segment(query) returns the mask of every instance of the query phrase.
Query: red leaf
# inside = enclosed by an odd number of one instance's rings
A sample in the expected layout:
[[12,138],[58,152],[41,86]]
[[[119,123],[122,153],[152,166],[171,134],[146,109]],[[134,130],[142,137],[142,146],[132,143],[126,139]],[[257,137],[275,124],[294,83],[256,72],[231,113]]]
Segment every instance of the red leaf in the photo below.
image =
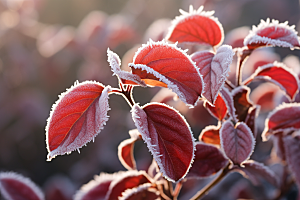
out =
[[109,187],[109,190],[106,195],[105,200],[115,200],[122,196],[122,194],[125,190],[137,187],[140,185],[147,183],[151,183],[151,180],[149,176],[143,171],[138,171],[133,170],[125,172],[124,172],[118,175],[117,173],[116,175],[117,179],[113,180]]
[[232,95],[229,90],[225,87],[224,86],[220,92],[220,94],[222,98],[226,104],[226,105],[228,112],[228,113],[232,119],[236,122],[237,122],[236,114],[236,110],[234,106],[233,96]]
[[143,82],[139,76],[126,71],[121,70],[120,65],[121,67],[121,61],[118,55],[108,49],[107,48],[107,53],[109,65],[111,66],[111,69],[113,73],[113,75],[117,75],[117,76],[123,84],[140,85],[144,87],[146,87],[146,85],[144,81]]
[[151,188],[152,184],[148,183],[143,184],[135,188],[129,189],[122,193],[122,197],[119,198],[119,200],[156,200],[160,199],[160,194],[158,190],[154,188]]
[[279,89],[276,85],[267,82],[261,84],[253,90],[252,91],[250,97],[251,100],[256,104],[260,105],[262,111],[269,111],[274,109],[276,106],[275,100],[274,99]]
[[207,103],[206,102],[205,100],[204,105],[211,115],[220,121],[225,118],[225,117],[227,113],[227,109],[226,104],[220,95],[221,94],[219,94],[216,99],[215,104],[214,102],[214,107]]
[[198,68],[196,67],[194,63],[187,54],[176,46],[163,42],[154,42],[150,40],[147,44],[140,48],[136,53],[133,59],[133,63],[128,64],[132,69],[132,73],[138,75],[147,85],[152,86],[158,86],[167,87],[177,94],[181,100],[187,104],[191,105],[195,105],[201,95],[203,90],[204,84],[203,80]]
[[177,17],[173,20],[172,25],[166,38],[170,41],[182,43],[183,42],[189,42],[193,43],[200,44],[215,46],[222,44],[224,37],[224,33],[223,28],[217,18],[213,17],[214,11],[207,12],[203,11],[203,5],[198,10],[194,10],[192,6],[190,6],[189,13],[182,10],[179,12],[183,15]]
[[230,121],[226,121],[222,126],[220,130],[220,134],[221,146],[223,148],[226,155],[234,164],[239,165],[241,164],[248,159],[252,153],[254,149],[255,141],[253,135],[253,134],[250,129],[244,122],[240,122],[235,125],[235,128],[233,125]]
[[220,138],[219,133],[221,126],[219,125],[220,126],[209,125],[211,126],[206,126],[201,132],[199,136],[199,141],[202,141],[206,143],[211,144],[220,145]]
[[[289,168],[293,174],[295,179],[295,181],[298,187],[298,191],[300,191],[300,172],[299,168],[300,164],[300,138],[299,133],[298,131],[298,136],[292,137],[294,136],[287,136],[283,138],[284,145],[286,153],[286,158],[288,165]],[[298,200],[300,196],[298,193]]]
[[103,127],[108,119],[107,113],[109,109],[108,100],[108,92],[110,91],[110,87],[105,87],[101,84],[96,82],[87,81],[82,83],[77,83],[59,96],[59,100],[53,105],[47,125],[46,130],[46,140],[48,152],[48,159],[49,161],[57,155],[62,155],[70,152],[80,148],[88,142],[94,139]]
[[295,26],[288,26],[288,22],[283,23],[279,23],[279,21],[273,19],[271,23],[269,18],[265,21],[261,20],[261,22],[257,27],[253,26],[252,31],[250,31],[249,35],[245,38],[244,43],[245,46],[248,46],[249,49],[254,49],[260,47],[267,46],[271,46],[288,47],[292,49],[296,47],[300,47],[299,36],[298,38],[297,33],[295,30]]
[[194,155],[194,139],[189,126],[184,118],[174,109],[166,105],[157,103],[151,103],[142,107],[142,108],[135,104],[132,109],[132,114],[135,124],[142,136],[159,167],[164,176],[171,181],[178,181],[185,177],[191,165]]
[[259,79],[269,81],[275,84],[281,88],[286,94],[289,99],[293,100],[298,92],[299,88],[299,80],[295,73],[290,69],[286,67],[283,63],[273,62],[275,63],[268,64],[258,68],[255,72],[255,73],[250,76],[246,81],[245,79],[245,84],[247,84],[254,80]]
[[257,134],[256,128],[256,126],[255,119],[256,119],[258,115],[260,110],[260,106],[259,105],[255,105],[253,106],[248,109],[248,113],[246,117],[245,122],[247,125],[251,130],[254,136],[255,139]]
[[40,188],[37,187],[30,179],[23,176],[19,174],[12,172],[1,172],[0,175],[0,190],[2,195],[5,199],[12,200],[18,200],[22,199],[29,200],[45,200],[44,195]]
[[233,59],[234,52],[232,50],[231,46],[224,45],[219,48],[215,54],[209,51],[200,51],[195,53],[191,56],[192,60],[196,62],[197,67],[200,69],[200,72],[203,76],[204,81],[206,85],[204,90],[203,95],[211,104],[214,104],[218,94],[224,84],[230,68],[229,67]]
[[267,141],[268,140],[270,135],[273,134],[286,130],[291,130],[289,131],[296,130],[300,130],[300,103],[292,103],[286,104],[284,103],[276,108],[274,111],[270,112],[265,122],[265,128],[262,134],[263,141]]
[[135,142],[141,137],[139,132],[136,129],[129,131],[131,138],[123,141],[119,144],[118,149],[118,155],[119,159],[125,168],[129,170],[134,169],[136,169],[136,164],[133,153],[134,145]]
[[121,173],[110,174],[102,173],[98,176],[95,176],[93,181],[92,179],[89,183],[88,183],[82,186],[79,191],[77,191],[74,197],[74,200],[90,200],[95,199],[100,200],[104,200],[106,195],[113,180],[117,179],[121,174]]
[[197,142],[196,144],[196,148],[195,157],[193,164],[188,174],[187,173],[187,178],[201,178],[206,177],[212,175],[216,173],[220,170],[225,167],[228,162],[228,161],[224,156],[222,152],[219,149],[212,145],[206,144],[201,142]]
[[243,163],[244,167],[240,167],[241,170],[245,173],[246,177],[247,178],[255,185],[259,185],[260,183],[260,179],[263,178],[275,186],[278,186],[279,182],[275,173],[269,168],[263,164],[252,160],[249,160]]
[[234,102],[234,106],[236,110],[236,113],[238,117],[239,121],[245,121],[246,117],[247,117],[249,108],[252,107],[253,104],[249,98],[250,90],[251,89],[245,86],[239,86],[232,91],[233,100]]

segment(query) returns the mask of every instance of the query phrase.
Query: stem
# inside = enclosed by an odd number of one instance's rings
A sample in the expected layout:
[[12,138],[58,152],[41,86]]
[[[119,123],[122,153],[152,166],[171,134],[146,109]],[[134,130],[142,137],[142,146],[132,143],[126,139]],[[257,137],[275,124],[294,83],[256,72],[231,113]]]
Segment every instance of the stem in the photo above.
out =
[[230,81],[226,79],[225,84],[230,88],[228,89],[233,90],[235,87]]
[[253,50],[251,49],[249,49],[246,47],[242,48],[241,47],[240,52],[238,49],[237,53],[238,59],[237,63],[236,80],[236,85],[238,86],[242,85],[242,68],[246,59],[247,58],[249,57]]
[[173,200],[177,200],[177,198],[179,194],[183,184],[183,182],[181,181],[177,183],[174,191],[172,195],[173,195]]
[[228,164],[224,168],[218,177],[217,177],[211,182],[202,189],[191,198],[191,200],[198,200],[209,192],[209,190],[223,179],[227,174],[230,170],[230,168],[229,170],[230,162],[228,162]]
[[110,92],[115,93],[121,95],[125,98],[127,102],[132,108],[135,103],[132,95],[133,86],[131,85],[126,85],[125,89],[124,86],[120,81],[119,86],[120,89],[114,89]]

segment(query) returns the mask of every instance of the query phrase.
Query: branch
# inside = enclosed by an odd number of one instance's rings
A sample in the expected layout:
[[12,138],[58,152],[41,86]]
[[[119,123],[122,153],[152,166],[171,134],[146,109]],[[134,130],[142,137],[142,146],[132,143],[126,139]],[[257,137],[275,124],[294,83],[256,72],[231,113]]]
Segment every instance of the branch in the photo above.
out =
[[228,164],[224,168],[218,177],[217,177],[211,182],[207,185],[191,198],[191,200],[198,200],[208,193],[210,189],[218,183],[227,175],[230,170],[229,168],[230,164],[230,162],[228,162]]

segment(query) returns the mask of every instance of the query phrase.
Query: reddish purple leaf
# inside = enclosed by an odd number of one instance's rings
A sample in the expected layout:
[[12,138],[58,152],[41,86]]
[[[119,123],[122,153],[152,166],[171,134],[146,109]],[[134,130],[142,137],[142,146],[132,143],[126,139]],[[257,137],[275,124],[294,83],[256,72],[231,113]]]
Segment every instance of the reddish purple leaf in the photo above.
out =
[[233,100],[234,102],[234,106],[236,110],[237,118],[238,116],[239,121],[245,121],[246,117],[247,117],[249,108],[252,107],[253,104],[249,98],[250,90],[251,89],[245,86],[239,86],[232,91]]
[[106,194],[105,200],[115,200],[119,198],[117,197],[121,197],[123,192],[128,189],[134,188],[146,183],[151,183],[151,179],[144,171],[140,171],[130,170],[131,171],[124,172],[120,174],[116,174],[116,178],[117,177],[114,181],[112,181],[109,187],[109,191]]
[[240,165],[249,158],[252,153],[254,149],[255,141],[253,134],[248,126],[243,122],[238,122],[234,127],[231,121],[226,121],[222,126],[220,130],[220,134],[221,146],[223,148],[226,155],[234,164],[239,165]]
[[209,144],[220,145],[220,138],[219,133],[221,126],[221,125],[216,126],[212,125],[208,126],[206,126],[201,132],[199,136],[199,141],[202,141]]
[[136,169],[136,164],[133,153],[134,147],[134,143],[139,139],[141,139],[140,133],[136,129],[129,131],[129,133],[131,137],[130,139],[127,139],[121,142],[118,147],[118,155],[119,159],[125,168],[129,170]]
[[255,105],[253,106],[248,109],[248,113],[246,117],[245,122],[247,125],[251,130],[254,136],[255,139],[257,134],[256,128],[256,126],[255,119],[256,119],[258,115],[260,110],[260,106],[259,105]]
[[268,140],[270,135],[273,134],[286,130],[300,130],[300,103],[291,103],[287,104],[283,103],[283,104],[277,107],[274,111],[270,112],[265,122],[265,128],[262,134],[262,137],[264,141]]
[[105,87],[101,84],[96,82],[86,81],[82,83],[77,83],[59,96],[59,100],[53,105],[47,125],[46,130],[46,140],[48,152],[48,162],[57,155],[62,155],[70,152],[80,148],[88,142],[94,139],[106,123],[108,119],[107,113],[109,109],[108,100],[108,93],[110,90],[109,86]]
[[292,49],[296,47],[298,48],[300,47],[299,36],[298,38],[297,33],[295,30],[295,26],[288,26],[288,22],[283,23],[279,23],[279,21],[273,19],[271,23],[269,18],[265,21],[261,20],[261,22],[257,27],[253,26],[252,31],[250,31],[249,35],[245,38],[244,43],[245,46],[248,46],[249,49],[254,49],[259,47],[268,46],[272,46],[287,47]]
[[160,194],[158,190],[154,188],[151,188],[152,184],[148,183],[146,183],[144,184],[139,186],[135,188],[129,189],[122,193],[122,197],[119,198],[119,200],[157,200],[161,199],[160,196]]
[[[296,183],[298,187],[298,191],[300,191],[300,172],[299,168],[300,164],[300,138],[299,133],[298,131],[298,135],[294,137],[289,135],[289,136],[284,137],[283,140],[286,153],[286,158],[288,165],[289,168],[292,172],[294,176],[295,180]],[[298,200],[300,196],[298,193]]]
[[206,177],[212,175],[216,173],[220,170],[225,167],[229,160],[225,158],[223,154],[219,149],[212,145],[206,144],[201,142],[197,142],[196,145],[196,149],[194,161],[192,166],[188,174],[187,173],[187,178],[201,178]]
[[220,94],[222,98],[226,104],[227,109],[228,113],[232,119],[236,122],[238,121],[236,117],[236,110],[234,106],[233,96],[232,95],[229,90],[225,87],[224,86],[220,92]]
[[185,177],[191,165],[194,155],[194,139],[189,126],[184,118],[174,109],[164,104],[156,103],[149,103],[142,107],[142,108],[135,104],[132,109],[132,115],[136,126],[141,134],[143,139],[147,144],[148,148],[152,154],[160,169],[160,170],[166,178],[172,181],[178,181]]
[[175,44],[169,44],[163,41],[161,42],[154,42],[150,40],[147,44],[142,46],[136,53],[133,59],[133,63],[128,64],[132,69],[132,73],[139,76],[147,85],[152,86],[158,86],[167,87],[177,94],[181,100],[187,104],[191,105],[195,105],[202,93],[204,87],[204,83],[201,75],[199,70],[191,59],[186,53],[186,52],[177,47]]
[[19,199],[26,200],[45,200],[44,195],[40,188],[37,187],[30,179],[23,176],[19,174],[12,172],[1,172],[0,175],[0,191],[3,197],[8,200],[21,200]]
[[102,173],[98,176],[96,176],[95,175],[94,180],[92,180],[88,183],[82,186],[79,191],[78,190],[74,197],[74,200],[93,200],[95,199],[100,200],[104,200],[106,195],[113,180],[117,179],[117,178],[125,172],[118,172],[120,173],[110,174]]
[[272,82],[273,83],[280,87],[286,94],[289,99],[293,100],[298,92],[299,88],[299,80],[297,76],[292,70],[288,68],[282,63],[275,62],[263,66],[258,68],[255,72],[255,73],[250,76],[246,81],[245,79],[245,84],[247,84],[256,79],[260,80],[260,79]]
[[263,164],[252,160],[249,160],[243,163],[244,167],[240,167],[240,168],[245,174],[243,175],[250,180],[254,185],[258,185],[261,183],[259,179],[263,178],[275,186],[278,186],[279,182],[275,173],[268,167]]
[[220,95],[218,95],[214,104],[214,106],[212,106],[205,101],[204,104],[204,105],[211,115],[220,121],[224,119],[227,113],[227,108],[226,104]]
[[233,59],[234,52],[232,50],[232,46],[224,45],[219,48],[215,54],[209,51],[200,51],[195,53],[191,56],[192,60],[196,62],[196,66],[200,69],[200,73],[203,75],[203,79],[206,85],[204,90],[203,95],[211,104],[214,104],[218,94],[224,84],[230,68],[229,67]]
[[175,42],[180,42],[178,43],[186,42],[200,44],[215,46],[222,44],[224,37],[224,33],[223,28],[217,18],[213,17],[214,11],[207,12],[203,11],[203,5],[198,10],[194,10],[191,5],[188,13],[180,9],[180,13],[183,15],[177,17],[173,20],[172,25],[166,38],[170,41]]

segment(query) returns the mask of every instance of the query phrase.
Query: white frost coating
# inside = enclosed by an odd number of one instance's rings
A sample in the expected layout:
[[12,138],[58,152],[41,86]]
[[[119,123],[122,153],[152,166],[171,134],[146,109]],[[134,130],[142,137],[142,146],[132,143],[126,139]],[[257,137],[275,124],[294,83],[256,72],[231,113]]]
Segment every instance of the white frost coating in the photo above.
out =
[[195,16],[201,16],[206,17],[214,21],[220,28],[221,33],[222,37],[219,43],[220,44],[215,45],[215,47],[218,46],[223,43],[224,39],[224,32],[223,28],[221,24],[216,17],[212,16],[215,12],[216,11],[203,11],[204,6],[201,6],[196,10],[195,11],[192,5],[190,5],[189,10],[189,12],[187,12],[181,9],[178,11],[182,14],[181,15],[176,17],[172,22],[172,24],[170,27],[166,36],[166,38],[170,38],[171,35],[173,31],[179,23],[183,22],[188,18],[192,18]]
[[110,198],[111,193],[113,188],[121,181],[125,178],[131,177],[135,177],[141,175],[145,176],[149,181],[150,182],[152,183],[153,179],[144,171],[143,170],[139,171],[135,170],[129,170],[131,171],[120,172],[122,173],[118,172],[114,177],[114,178],[109,187],[109,190],[106,195],[104,199],[105,200],[109,200]]
[[146,143],[149,150],[153,156],[159,167],[159,169],[162,173],[165,178],[170,181],[175,182],[173,179],[168,176],[163,165],[160,156],[161,158],[161,152],[159,152],[158,145],[151,145],[154,144],[158,144],[158,138],[148,138],[147,135],[150,135],[148,125],[147,115],[143,109],[145,107],[152,104],[161,105],[169,108],[176,112],[180,116],[187,126],[191,135],[192,140],[193,144],[193,150],[194,148],[193,154],[190,165],[189,166],[186,172],[181,179],[180,178],[177,182],[181,181],[186,175],[191,167],[192,164],[194,160],[196,147],[195,140],[192,133],[191,128],[184,117],[175,109],[168,105],[161,103],[148,103],[141,108],[136,104],[133,106],[131,111],[132,113],[132,117],[137,128],[141,134],[144,141]]
[[[287,21],[283,23],[279,23],[279,21],[273,19],[271,23],[269,17],[266,21],[262,20],[261,20],[260,24],[257,27],[253,26],[252,29],[249,34],[244,40],[244,45],[247,46],[252,44],[263,43],[267,45],[268,46],[272,46],[287,47],[292,49],[296,47],[300,48],[299,47],[300,43],[299,37],[297,35],[298,33],[299,32],[295,31],[295,26],[288,26],[288,21]],[[269,37],[261,36],[257,35],[258,33],[266,28],[270,28],[271,27],[275,27],[275,29],[280,28],[284,28],[286,33],[287,34],[283,37],[275,39],[267,38]],[[290,39],[288,40],[296,39],[298,44],[293,44],[286,41],[282,40],[282,38],[285,39]]]
[[[59,98],[52,107],[49,118],[47,119],[46,132],[46,142],[48,153],[47,157],[47,161],[52,161],[50,160],[58,155],[64,155],[65,153],[70,154],[71,152],[80,148],[95,138],[100,132],[103,128],[109,118],[110,117],[106,114],[110,110],[108,100],[109,99],[108,94],[111,90],[111,87],[109,86],[104,87],[101,83],[94,81],[85,81],[80,84],[77,80],[74,85],[65,92],[60,95],[59,94]],[[87,84],[96,84],[102,86],[104,88],[99,98],[98,102],[93,102],[96,103],[96,108],[95,119],[94,123],[99,122],[94,126],[92,125],[93,121],[86,120],[86,132],[82,130],[80,132],[74,141],[72,142],[66,137],[59,146],[54,150],[50,152],[48,137],[49,129],[51,120],[54,112],[56,108],[61,102],[66,95],[79,86]],[[93,127],[95,128],[95,131],[92,131]],[[89,116],[87,113],[87,119]]]
[[150,183],[147,183],[143,184],[135,188],[129,189],[128,189],[123,192],[121,197],[119,197],[119,200],[126,200],[132,196],[133,195],[143,191],[146,190],[149,192],[151,192],[158,196],[156,200],[159,200],[160,199],[160,195],[159,191],[155,190],[157,189],[151,188],[149,188],[153,185]]
[[74,200],[82,200],[88,192],[89,192],[99,185],[109,181],[111,181],[115,179],[124,173],[125,172],[121,171],[113,174],[102,173],[99,175],[94,176],[94,180],[92,180],[86,184],[85,184],[78,190],[74,196]]
[[[228,76],[228,72],[230,71],[230,66],[233,60],[234,53],[231,46],[227,45],[222,45],[217,51],[215,55],[212,60],[211,66],[212,70],[215,73],[211,73],[211,80],[215,80],[215,87],[211,86],[211,92],[213,95],[213,100],[212,105],[215,101],[226,80]],[[217,77],[213,77],[214,75],[218,75]]]
[[144,87],[146,87],[146,85],[145,83],[139,76],[120,69],[121,63],[121,61],[119,57],[116,53],[112,52],[108,47],[107,52],[108,60],[110,67],[111,65],[111,70],[113,73],[113,75],[117,75],[118,78],[121,79],[129,80],[134,82]]
[[32,193],[36,193],[35,194],[40,200],[44,200],[45,198],[43,193],[41,189],[33,182],[28,178],[24,176],[14,172],[0,172],[0,191],[4,198],[8,200],[14,200],[9,194],[4,186],[1,182],[5,180],[10,179],[15,181],[20,182],[27,186],[32,190]]
[[139,54],[146,48],[150,46],[151,48],[155,48],[155,46],[161,46],[159,47],[165,46],[170,47],[175,50],[181,52],[188,60],[192,65],[197,72],[201,80],[202,84],[202,91],[201,95],[202,95],[205,89],[205,84],[203,80],[203,76],[201,75],[200,70],[196,65],[196,64],[186,52],[186,51],[182,50],[181,48],[177,47],[177,43],[173,44],[168,43],[163,40],[161,41],[155,42],[150,39],[147,43],[148,44],[144,44],[138,49],[133,58],[133,63],[129,63],[129,67],[132,67],[136,69],[140,69],[145,70],[149,73],[152,74],[162,82],[168,85],[168,88],[178,95],[181,100],[191,108],[192,108],[198,104],[199,98],[197,100],[193,105],[187,102],[187,98],[189,98],[182,92],[181,92],[177,85],[168,79],[163,75],[151,68],[146,65],[142,64],[135,64],[136,59]]
[[[274,110],[269,113],[265,121],[265,127],[262,133],[262,137],[263,141],[268,141],[270,137],[270,134],[268,134],[269,126],[268,128],[269,119],[277,112],[283,109],[295,107],[299,107],[300,110],[300,103],[287,103],[283,102],[281,105],[277,106]],[[271,132],[274,134],[283,131],[295,131],[300,130],[292,127],[290,128],[286,128],[274,130]]]
[[[287,98],[291,101],[293,101],[298,93],[299,92],[300,82],[298,77],[293,70],[289,68],[283,63],[282,63],[275,61],[274,63],[270,63],[257,68],[253,74],[246,80],[243,82],[246,84],[250,83],[253,80],[266,80],[276,85],[282,90],[283,90]],[[262,72],[264,70],[268,68],[272,68],[273,67],[281,68],[288,72],[293,76],[297,83],[298,89],[294,95],[292,96],[294,97],[290,97],[285,87],[275,80],[271,78],[268,76],[259,76],[258,74]]]

